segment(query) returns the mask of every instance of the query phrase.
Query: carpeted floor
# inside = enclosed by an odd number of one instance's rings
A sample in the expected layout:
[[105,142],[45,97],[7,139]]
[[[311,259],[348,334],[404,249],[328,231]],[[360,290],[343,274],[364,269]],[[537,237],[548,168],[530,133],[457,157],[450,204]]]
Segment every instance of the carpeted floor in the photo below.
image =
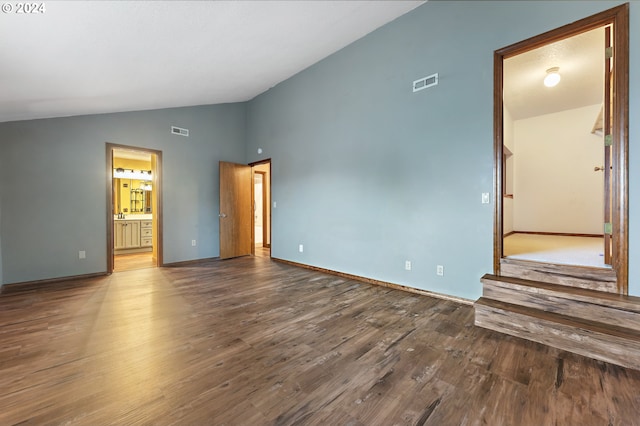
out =
[[525,234],[516,233],[504,238],[504,256],[510,258],[562,264],[567,264],[598,267],[607,267],[604,263],[603,249],[604,241],[602,237],[578,237]]

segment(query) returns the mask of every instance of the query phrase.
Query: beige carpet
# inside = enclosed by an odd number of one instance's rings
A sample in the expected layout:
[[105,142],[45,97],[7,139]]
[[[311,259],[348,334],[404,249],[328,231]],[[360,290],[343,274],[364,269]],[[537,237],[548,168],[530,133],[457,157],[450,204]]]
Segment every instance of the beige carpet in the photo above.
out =
[[603,249],[604,239],[596,237],[576,237],[527,234],[520,234],[516,233],[505,238],[503,248],[505,257],[519,259],[561,264],[601,267],[608,267],[604,263]]

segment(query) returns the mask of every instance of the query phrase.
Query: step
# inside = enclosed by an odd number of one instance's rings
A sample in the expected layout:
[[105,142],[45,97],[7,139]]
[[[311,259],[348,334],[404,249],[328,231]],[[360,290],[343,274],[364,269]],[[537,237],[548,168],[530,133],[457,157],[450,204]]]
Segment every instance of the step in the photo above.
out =
[[539,282],[543,282],[561,285],[567,287],[580,288],[608,292],[618,294],[617,279],[616,274],[614,270],[610,268],[601,268],[572,265],[544,263],[518,259],[502,258],[500,261],[500,266],[501,276],[517,277]]
[[513,277],[498,276],[487,274],[480,279],[483,284],[483,297],[509,303],[570,316],[628,328],[640,329],[640,297],[628,296],[605,292],[539,282]]
[[475,325],[506,334],[548,345],[553,347],[629,368],[640,370],[640,332],[632,329],[581,318],[576,318],[558,313],[541,311],[537,309],[481,297],[475,304]]

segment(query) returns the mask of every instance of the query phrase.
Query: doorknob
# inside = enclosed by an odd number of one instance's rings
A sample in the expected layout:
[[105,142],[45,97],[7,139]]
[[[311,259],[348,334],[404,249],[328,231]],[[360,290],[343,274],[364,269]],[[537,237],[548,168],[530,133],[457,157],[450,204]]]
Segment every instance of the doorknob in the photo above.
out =
[[220,213],[219,216],[221,218],[226,218],[227,216],[226,214],[222,213]]
[[595,168],[594,166],[594,171],[603,171],[604,169],[604,167],[602,166],[598,167],[597,165]]

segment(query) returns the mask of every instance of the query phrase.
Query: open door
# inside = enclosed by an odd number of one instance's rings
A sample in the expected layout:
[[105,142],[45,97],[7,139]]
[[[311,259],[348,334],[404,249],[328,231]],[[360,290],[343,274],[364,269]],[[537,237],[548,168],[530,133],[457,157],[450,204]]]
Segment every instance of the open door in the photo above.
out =
[[603,169],[604,175],[604,261],[605,265],[612,265],[612,243],[611,239],[612,231],[612,189],[611,185],[612,179],[612,123],[613,119],[612,110],[612,92],[613,86],[612,81],[614,77],[612,70],[612,59],[611,26],[604,27],[605,34],[605,38],[604,91],[603,131],[604,139],[604,165]]
[[225,259],[247,255],[251,255],[252,245],[252,174],[250,166],[226,162],[219,162],[220,188],[220,208],[219,217],[220,239],[220,258]]

